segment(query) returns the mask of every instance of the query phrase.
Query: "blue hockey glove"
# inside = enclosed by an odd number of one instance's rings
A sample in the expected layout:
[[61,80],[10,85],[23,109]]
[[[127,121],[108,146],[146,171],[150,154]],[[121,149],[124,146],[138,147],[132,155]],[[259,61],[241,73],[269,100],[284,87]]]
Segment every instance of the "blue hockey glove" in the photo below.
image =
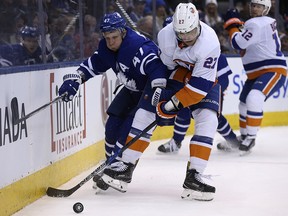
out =
[[224,29],[226,30],[230,30],[230,29],[235,27],[237,28],[241,27],[244,23],[244,22],[240,20],[240,17],[237,9],[228,9],[224,18]]
[[76,94],[79,88],[79,86],[81,83],[81,76],[78,74],[66,74],[63,78],[63,83],[59,89],[58,94],[63,96],[62,100],[66,102],[67,102],[71,101]]
[[159,102],[162,101],[168,101],[175,93],[175,91],[173,90],[169,90],[157,87],[154,92],[152,96],[151,102],[152,106],[155,106],[156,107]]

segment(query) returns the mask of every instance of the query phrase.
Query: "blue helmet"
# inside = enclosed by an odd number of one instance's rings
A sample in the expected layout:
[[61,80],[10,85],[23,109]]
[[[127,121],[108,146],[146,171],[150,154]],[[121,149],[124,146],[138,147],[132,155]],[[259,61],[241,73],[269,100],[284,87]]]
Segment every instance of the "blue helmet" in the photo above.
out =
[[27,37],[32,38],[38,37],[39,35],[39,31],[36,29],[38,28],[26,26],[24,27],[20,30],[20,34],[23,39]]
[[119,29],[124,29],[126,26],[126,21],[121,16],[118,12],[116,12],[109,14],[105,14],[104,16],[101,24],[100,27],[101,32],[105,32],[112,31]]

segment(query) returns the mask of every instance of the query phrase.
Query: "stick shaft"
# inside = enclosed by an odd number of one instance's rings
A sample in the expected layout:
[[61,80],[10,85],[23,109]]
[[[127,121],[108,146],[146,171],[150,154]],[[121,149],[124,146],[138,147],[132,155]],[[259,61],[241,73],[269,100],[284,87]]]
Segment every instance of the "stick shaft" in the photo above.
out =
[[152,37],[149,33],[142,31],[138,29],[137,28],[137,27],[134,22],[128,14],[121,4],[118,0],[115,0],[115,3],[125,18],[127,22],[128,22],[132,29],[139,32],[147,37],[151,38]]
[[62,99],[63,96],[59,96],[57,97],[51,101],[45,104],[40,107],[29,113],[23,117],[15,120],[14,124],[18,124],[23,121],[29,118],[37,113],[51,105],[56,102]]
[[121,154],[141,137],[155,126],[157,125],[157,121],[155,120],[144,129],[141,133],[137,135],[132,139],[119,151],[114,154],[108,159],[103,163],[96,168],[96,169],[80,182],[78,184],[71,188],[66,190],[64,189],[60,189],[49,187],[47,189],[46,194],[51,197],[67,197],[74,193],[76,191],[92,178],[97,175],[98,175],[102,176],[103,174],[104,169],[107,168],[116,157]]

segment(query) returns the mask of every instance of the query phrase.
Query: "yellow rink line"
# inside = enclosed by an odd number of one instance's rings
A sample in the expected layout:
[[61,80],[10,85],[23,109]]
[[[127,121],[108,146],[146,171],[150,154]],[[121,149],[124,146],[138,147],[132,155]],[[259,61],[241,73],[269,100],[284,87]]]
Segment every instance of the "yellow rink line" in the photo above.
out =
[[[0,216],[9,216],[18,211],[27,205],[35,201],[44,195],[47,187],[49,186],[58,187],[84,171],[96,165],[100,160],[104,158],[104,141],[101,141],[76,153],[61,160],[16,182],[1,189],[0,190]],[[279,126],[288,125],[288,111],[286,112],[276,112],[264,113],[264,118],[262,122],[262,127],[271,126]],[[172,137],[173,129],[171,125],[166,127],[158,127],[153,134],[152,140],[164,139]],[[238,114],[226,116],[232,128],[236,130],[239,130],[238,121]],[[187,133],[188,135],[193,134],[193,119]]]

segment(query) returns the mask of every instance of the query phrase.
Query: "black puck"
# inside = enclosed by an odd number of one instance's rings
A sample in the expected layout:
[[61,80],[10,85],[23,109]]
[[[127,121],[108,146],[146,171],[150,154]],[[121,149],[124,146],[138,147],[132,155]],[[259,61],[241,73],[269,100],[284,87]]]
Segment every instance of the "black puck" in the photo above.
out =
[[73,209],[75,213],[81,213],[84,209],[84,207],[82,203],[78,202],[73,205]]

